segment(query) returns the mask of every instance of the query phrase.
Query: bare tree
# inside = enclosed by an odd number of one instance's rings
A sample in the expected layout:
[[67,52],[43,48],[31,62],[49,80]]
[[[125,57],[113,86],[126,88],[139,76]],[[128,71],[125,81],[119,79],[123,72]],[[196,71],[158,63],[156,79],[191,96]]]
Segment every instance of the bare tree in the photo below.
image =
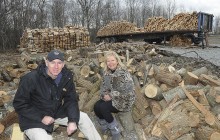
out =
[[90,20],[91,20],[90,18],[92,13],[91,13],[93,6],[94,8],[95,0],[77,0],[77,1],[80,5],[82,13],[81,17],[82,16],[81,20],[82,22],[82,26],[86,26],[89,30],[90,28]]
[[156,14],[156,9],[158,4],[158,0],[150,0],[150,5],[151,13],[151,17],[154,17]]
[[167,16],[168,20],[169,19],[173,17],[176,10],[176,1],[174,0],[166,0],[166,10],[168,18]]
[[140,15],[141,13],[141,26],[144,26],[146,19],[147,19],[152,16],[151,15],[150,13],[151,13],[150,7],[149,9],[150,1],[142,0],[141,1],[142,4],[140,8],[141,9],[140,13],[141,11]]
[[16,16],[16,12],[22,4],[22,1],[18,0],[17,1],[5,0],[0,0],[0,47],[1,51],[8,50],[6,49],[11,49],[17,46],[19,39],[20,27],[16,26],[21,23],[18,20],[14,19],[14,16]]
[[63,27],[65,25],[66,21],[65,12],[66,0],[53,0],[51,8],[52,22],[52,26],[55,27],[55,26],[58,27]]
[[81,10],[80,5],[74,0],[72,0],[68,2],[67,5],[67,11],[68,19],[68,23],[74,25],[82,25],[81,22]]
[[132,24],[134,22],[135,18],[135,12],[136,0],[126,0],[126,4],[128,13],[128,19]]
[[47,13],[46,9],[47,11],[46,6],[46,0],[37,0],[36,3],[38,10],[37,8],[36,15],[36,23],[35,21],[36,25],[34,26],[37,26],[41,28],[46,27],[48,25],[47,22]]

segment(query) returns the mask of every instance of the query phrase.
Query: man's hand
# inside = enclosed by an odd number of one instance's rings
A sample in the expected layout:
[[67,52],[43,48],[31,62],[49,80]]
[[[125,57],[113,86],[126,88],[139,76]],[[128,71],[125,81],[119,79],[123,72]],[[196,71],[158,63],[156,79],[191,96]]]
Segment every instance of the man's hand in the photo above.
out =
[[67,128],[67,134],[70,135],[76,131],[77,130],[77,126],[75,122],[69,122]]
[[49,116],[44,116],[44,117],[41,122],[46,125],[50,125],[50,124],[54,123],[54,118],[53,118]]

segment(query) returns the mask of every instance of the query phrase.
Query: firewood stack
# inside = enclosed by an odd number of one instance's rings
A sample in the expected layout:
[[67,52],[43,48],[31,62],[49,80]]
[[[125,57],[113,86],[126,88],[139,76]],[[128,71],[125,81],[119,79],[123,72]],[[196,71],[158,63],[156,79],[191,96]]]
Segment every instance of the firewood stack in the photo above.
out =
[[165,28],[165,30],[170,30],[174,31],[179,30],[197,30],[198,26],[198,16],[196,12],[192,12],[194,13],[189,14],[191,13],[181,13],[176,15],[166,23],[168,25]]
[[148,18],[145,23],[144,28],[146,32],[163,31],[170,31],[187,30],[197,30],[198,24],[198,16],[196,12],[191,13],[193,14],[185,13],[181,13],[176,15],[171,19],[166,19],[162,17],[158,17]]
[[175,36],[171,37],[169,42],[171,46],[175,46],[176,47],[181,46],[185,46],[186,47],[191,45],[192,44],[192,40],[189,38],[183,36],[177,35],[173,35]]
[[135,24],[129,22],[122,20],[124,21],[112,21],[108,24],[102,28],[98,31],[97,36],[101,36],[114,35],[123,34],[135,32],[137,30],[141,30],[137,28]]
[[167,27],[167,22],[168,20],[163,17],[151,17],[153,18],[148,18],[145,23],[144,28],[146,32],[151,32],[160,31],[164,31],[165,27],[166,25]]
[[[172,59],[175,63],[166,62],[165,53],[164,51],[162,56],[154,44],[135,44],[123,42],[124,43],[110,44],[99,44],[99,46],[89,47],[87,53],[80,53],[80,48],[76,48],[75,50],[65,51],[66,61],[67,67],[74,72],[74,80],[77,92],[80,98],[79,105],[80,110],[88,113],[94,119],[93,105],[99,98],[100,86],[102,79],[103,68],[102,70],[103,58],[105,52],[111,49],[121,55],[122,62],[127,66],[133,77],[135,85],[136,100],[133,107],[132,115],[135,125],[135,130],[138,134],[138,139],[150,139],[151,137],[156,137],[161,139],[178,140],[184,139],[191,140],[199,139],[204,140],[216,140],[215,137],[219,138],[220,130],[220,113],[219,109],[220,97],[220,78],[212,73],[212,68],[208,69],[207,67],[183,68],[184,62],[176,58]],[[10,90],[2,91],[0,97],[2,102],[1,107],[7,107],[12,113],[14,121],[16,116],[10,107],[10,105],[5,103],[10,102],[10,96],[15,95]],[[24,62],[28,60],[30,62],[34,60],[31,54],[27,54],[23,52],[21,57]],[[6,118],[2,118],[0,121],[3,126],[3,129],[9,126],[4,123]],[[27,67],[29,63],[22,63],[22,61],[18,63],[20,67]],[[65,133],[59,133],[61,138],[62,135],[65,140]],[[78,132],[73,136],[81,137]],[[11,71],[14,70],[8,66],[7,69]],[[98,128],[100,127],[93,121]],[[193,61],[191,57],[189,61]],[[151,61],[156,59],[159,61]],[[13,73],[9,75],[17,75]],[[13,81],[9,81],[6,83],[10,83]],[[35,57],[40,55],[34,55]]]
[[68,25],[63,28],[55,28],[35,29],[27,29],[24,31],[22,36],[20,40],[20,48],[27,48],[31,50],[32,51],[40,51],[42,52],[49,51],[52,49],[60,49],[65,50],[69,49],[74,49],[78,47],[82,47],[89,46],[90,44],[90,38],[88,30],[82,27],[70,26],[69,27]]

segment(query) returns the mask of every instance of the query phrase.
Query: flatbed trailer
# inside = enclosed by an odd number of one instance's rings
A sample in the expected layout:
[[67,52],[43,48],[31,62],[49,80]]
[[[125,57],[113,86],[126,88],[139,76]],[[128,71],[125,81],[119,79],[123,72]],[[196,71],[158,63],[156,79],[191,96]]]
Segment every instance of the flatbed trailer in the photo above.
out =
[[119,42],[126,41],[129,39],[136,39],[143,40],[149,43],[160,43],[163,41],[164,43],[171,40],[169,39],[175,35],[179,35],[187,37],[191,39],[194,44],[198,44],[202,42],[203,46],[204,46],[203,40],[205,39],[205,34],[212,31],[213,21],[213,15],[212,14],[208,14],[203,12],[199,12],[198,15],[198,26],[197,30],[177,30],[173,31],[169,30],[164,31],[146,32],[141,32],[127,33],[114,35],[98,36],[96,38],[97,41],[100,42],[104,41],[105,42]]

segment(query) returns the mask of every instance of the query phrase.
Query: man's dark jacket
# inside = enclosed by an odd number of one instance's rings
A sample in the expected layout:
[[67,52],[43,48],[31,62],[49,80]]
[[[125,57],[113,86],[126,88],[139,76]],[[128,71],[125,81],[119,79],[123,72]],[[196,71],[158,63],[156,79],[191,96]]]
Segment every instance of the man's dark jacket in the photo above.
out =
[[53,124],[49,125],[45,125],[41,122],[44,116],[50,116],[54,118],[62,118],[67,116],[69,122],[76,122],[78,125],[79,117],[79,112],[77,95],[75,90],[75,86],[73,82],[73,76],[72,72],[65,67],[62,70],[62,77],[60,81],[58,87],[55,82],[46,72],[46,68],[45,64],[40,64],[37,69],[23,76],[20,81],[18,89],[13,102],[13,105],[19,117],[19,122],[21,130],[23,131],[30,128],[42,128],[51,133],[53,129]]

